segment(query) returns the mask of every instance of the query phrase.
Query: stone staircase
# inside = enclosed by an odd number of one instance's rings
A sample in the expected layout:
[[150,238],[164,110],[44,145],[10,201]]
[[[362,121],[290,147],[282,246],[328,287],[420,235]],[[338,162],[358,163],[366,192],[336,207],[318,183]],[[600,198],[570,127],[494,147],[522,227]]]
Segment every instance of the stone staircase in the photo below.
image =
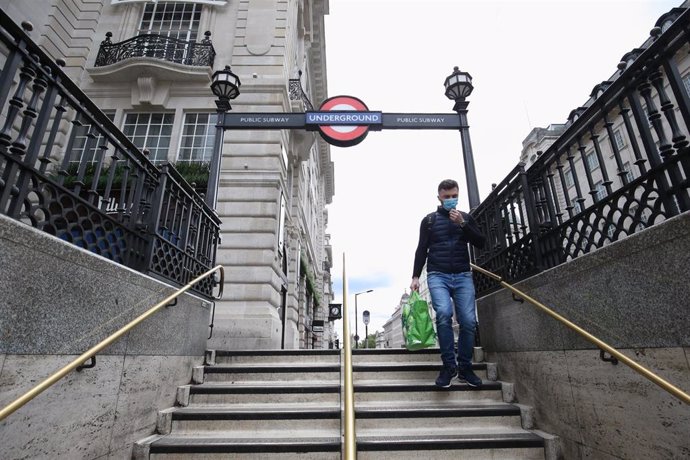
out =
[[[271,350],[267,351],[207,351],[206,365],[193,369],[193,384],[180,387],[177,394],[177,406],[158,413],[157,434],[139,441],[135,446],[133,456],[137,459],[278,458],[291,459],[338,459],[341,455],[341,397],[340,350]],[[393,349],[363,350],[353,350],[353,360],[358,458],[365,459],[552,459],[559,458],[557,438],[533,429],[531,408],[515,404],[512,384],[497,381],[496,365],[489,363],[476,363],[473,369],[486,382],[480,390],[454,380],[451,389],[438,389],[434,384],[440,365],[438,349],[415,352]]]

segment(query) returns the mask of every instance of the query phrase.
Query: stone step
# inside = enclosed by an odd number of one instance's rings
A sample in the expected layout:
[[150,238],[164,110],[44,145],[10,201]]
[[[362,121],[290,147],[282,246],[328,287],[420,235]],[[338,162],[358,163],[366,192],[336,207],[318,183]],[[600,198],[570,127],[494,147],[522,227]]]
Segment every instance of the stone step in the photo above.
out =
[[[357,436],[357,457],[361,459],[406,459],[449,459],[497,460],[501,459],[530,460],[544,460],[544,439],[534,433],[522,430],[512,432],[444,434],[433,436]],[[287,437],[270,439],[243,438],[227,436],[211,437],[187,436],[155,436],[150,439],[140,441],[135,448],[135,458],[167,459],[180,458],[208,459],[215,458],[228,458],[229,453],[234,458],[270,459],[274,458],[303,459],[340,459],[341,437],[327,438],[311,437],[307,438]]]
[[434,436],[417,436],[413,435],[403,436],[358,436],[357,442],[358,460],[386,460],[390,459],[421,460],[445,460],[449,459],[476,460],[541,460],[545,459],[543,438],[534,433],[522,430],[510,432],[442,434]]
[[[281,364],[246,364],[199,366],[194,368],[193,377],[193,383],[216,382],[288,381],[306,381],[323,380],[339,382],[341,369],[339,365],[315,363],[311,364]],[[439,363],[430,363],[411,362],[400,364],[370,363],[353,365],[354,381],[384,380],[393,378],[397,380],[423,380],[434,381],[441,367]],[[496,380],[496,369],[494,364],[490,363],[473,364],[473,369],[482,380]]]
[[[239,350],[235,351],[219,350],[207,350],[207,363],[212,364],[226,364],[245,363],[249,364],[272,363],[328,363],[335,364],[340,363],[341,350]],[[409,351],[403,348],[388,348],[386,349],[352,349],[353,364],[372,362],[396,362],[400,363],[410,361],[440,363],[440,350],[436,348],[429,348],[416,351]],[[483,353],[481,348],[475,348],[473,360],[477,362],[483,362]]]
[[272,459],[276,458],[292,460],[302,459],[309,460],[335,460],[341,458],[341,436],[320,438],[311,436],[304,438],[284,436],[272,439],[264,439],[232,437],[166,436],[153,436],[137,443],[134,450],[136,460],[145,459],[188,459],[192,458],[196,460],[228,458],[230,453],[232,459]]
[[289,433],[297,437],[315,436],[320,437],[336,437],[340,435],[341,419],[341,410],[339,405],[334,405],[315,408],[289,408],[275,409],[266,405],[262,405],[247,409],[237,409],[233,407],[221,408],[203,408],[195,407],[167,409],[159,412],[157,428],[158,433],[181,435],[195,434],[201,436],[213,436],[221,432],[231,433],[235,437],[279,438]]
[[[398,380],[426,380],[430,382],[434,382],[442,366],[440,363],[428,363],[418,362],[394,363],[396,364],[382,363],[353,364],[353,377],[355,382],[393,379]],[[491,380],[495,381],[497,377],[496,366],[492,363],[476,363],[471,366],[475,373],[483,380]]]
[[193,377],[194,383],[213,382],[229,382],[274,381],[317,381],[340,382],[341,368],[339,364],[331,364],[315,363],[307,364],[287,363],[273,364],[264,363],[260,364],[242,364],[203,366],[194,368]]
[[403,364],[401,363],[413,361],[416,362],[440,363],[440,350],[437,348],[432,348],[415,351],[411,351],[401,348],[388,348],[384,349],[352,349],[353,366],[357,364],[374,363],[381,363],[379,362],[389,363],[393,362]]
[[[157,432],[161,434],[173,433],[177,435],[195,433],[206,436],[218,431],[231,431],[237,436],[274,437],[286,432],[326,436],[337,436],[340,430],[341,409],[338,405],[307,408],[296,406],[276,408],[266,404],[240,409],[232,406],[172,408],[160,411],[158,415]],[[412,428],[418,434],[425,432],[431,435],[445,429],[472,428],[521,428],[521,409],[514,405],[481,402],[472,404],[464,403],[449,404],[444,407],[437,405],[423,407],[419,405],[405,408],[386,406],[357,407],[355,411],[357,432],[363,434],[385,430],[389,432],[401,432]]]
[[400,403],[403,408],[408,401],[421,401],[433,403],[444,403],[450,401],[487,400],[512,402],[512,398],[504,398],[504,391],[502,382],[485,382],[480,388],[474,388],[465,383],[458,382],[455,378],[450,388],[439,388],[433,382],[425,381],[400,381],[381,383],[380,381],[360,382],[354,382],[355,402],[362,404],[377,402],[383,402],[387,404]]
[[341,350],[332,350],[239,350],[235,351],[215,350],[207,350],[207,363],[210,364],[262,364],[273,363],[277,364],[282,363],[311,363],[334,364],[339,365]]
[[200,405],[235,404],[258,404],[269,401],[275,403],[314,403],[318,402],[335,405],[340,404],[340,387],[339,383],[327,381],[323,382],[316,381],[307,383],[303,382],[280,382],[270,381],[228,384],[218,383],[206,383],[199,385],[189,385],[179,388],[177,401],[179,406]]
[[413,434],[427,433],[432,436],[444,430],[449,429],[455,431],[469,427],[473,429],[480,428],[510,428],[519,429],[524,427],[522,422],[520,406],[491,401],[487,402],[463,402],[449,402],[444,405],[432,404],[424,406],[418,404],[408,407],[393,406],[355,407],[357,435],[375,435],[382,430],[391,434],[401,434],[406,431],[412,430]]

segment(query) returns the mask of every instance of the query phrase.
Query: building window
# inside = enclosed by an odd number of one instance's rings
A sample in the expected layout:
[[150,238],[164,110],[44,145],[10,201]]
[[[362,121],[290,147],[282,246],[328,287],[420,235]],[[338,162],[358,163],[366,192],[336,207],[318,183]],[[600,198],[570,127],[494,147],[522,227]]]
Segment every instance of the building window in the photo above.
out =
[[626,145],[621,132],[619,131],[621,130],[615,130],[614,133],[614,139],[616,147],[620,150],[621,149],[625,147],[625,145]]
[[584,205],[583,207],[582,201],[575,201],[577,200],[576,198],[571,202],[573,206],[575,214],[578,214],[584,210]]
[[180,147],[178,155],[178,161],[191,163],[196,162],[210,162],[213,155],[213,151],[216,131],[216,124],[218,120],[218,114],[212,113],[188,113],[186,115],[181,137]]
[[690,94],[690,72],[682,77],[682,79],[686,92],[689,96]]
[[285,148],[284,145],[283,146],[281,142],[281,157],[283,161],[283,164],[287,172],[288,168],[288,156]]
[[564,174],[565,184],[568,189],[574,185],[574,178],[571,170],[569,169],[568,169],[564,171]]
[[595,185],[595,192],[596,192],[593,197],[595,202],[598,201],[602,200],[606,195],[607,191],[602,182],[597,182]]
[[[94,131],[89,137],[89,132],[91,129],[90,125],[86,125],[82,126],[75,126],[73,131],[74,141],[72,147],[70,161],[72,163],[80,163],[83,161],[91,163],[94,163],[98,161],[96,154],[100,145],[104,143],[105,140],[101,134]],[[104,114],[112,121],[114,120],[115,112],[113,111],[104,111]],[[90,145],[90,148],[86,149],[90,138],[93,138]]]
[[585,155],[585,157],[590,171],[593,171],[599,168],[599,162],[595,152],[590,152]]
[[609,239],[613,241],[614,236],[616,231],[616,226],[613,224],[609,224],[607,230],[607,235]]
[[633,219],[637,217],[639,219],[638,223],[636,227],[636,231],[640,231],[645,229],[648,225],[648,221],[649,215],[648,211],[645,209],[640,212],[639,216],[637,215],[639,207],[634,205],[629,208],[629,214]]
[[648,127],[652,128],[653,127],[653,123],[651,121],[649,117],[649,113],[645,104],[642,107],[644,115],[648,125]]
[[631,170],[630,164],[629,162],[625,162],[623,166],[623,170],[626,174],[620,177],[625,177],[625,183],[629,183],[633,181],[634,180],[634,176]]
[[146,149],[150,151],[149,159],[154,162],[162,162],[167,160],[168,152],[170,145],[174,116],[172,113],[129,113],[126,117],[123,129],[124,134],[130,138],[135,145],[141,149]]
[[163,2],[146,3],[139,30],[139,34],[150,34],[159,35],[186,41],[196,41],[197,38],[202,6],[195,3]]
[[283,254],[284,245],[284,241],[286,210],[286,202],[284,194],[281,191],[280,206],[279,224],[278,235],[278,249],[280,254]]

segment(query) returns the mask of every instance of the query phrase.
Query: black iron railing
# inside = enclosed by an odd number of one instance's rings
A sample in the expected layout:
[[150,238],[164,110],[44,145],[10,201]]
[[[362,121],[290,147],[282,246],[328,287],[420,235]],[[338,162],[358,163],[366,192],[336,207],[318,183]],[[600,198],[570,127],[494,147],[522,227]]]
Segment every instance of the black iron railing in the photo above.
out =
[[[180,286],[214,266],[220,223],[215,214],[170,165],[157,168],[63,72],[4,12],[0,10],[0,41],[6,58],[0,76],[0,212],[71,243],[139,271],[160,276]],[[207,296],[212,296],[211,280],[195,287],[196,291]]]
[[[644,46],[626,54],[618,66],[620,72],[609,81],[596,85],[586,106],[572,111],[564,132],[528,170],[521,163],[501,182],[472,214],[488,237],[487,246],[475,252],[476,264],[496,273],[508,281],[520,280],[602,247],[690,209],[690,151],[688,137],[690,126],[690,99],[679,71],[679,64],[689,59],[687,50],[690,13],[684,8],[675,8],[660,18]],[[479,275],[476,279],[478,292],[487,293],[499,286],[496,282]]]
[[105,40],[101,43],[95,63],[96,67],[110,65],[128,59],[138,57],[148,57],[191,66],[205,66],[212,67],[216,53],[210,39],[211,32],[206,31],[204,39],[200,42],[185,41],[174,38],[152,34],[146,34],[137,36],[118,43],[111,43],[112,32],[107,32]]

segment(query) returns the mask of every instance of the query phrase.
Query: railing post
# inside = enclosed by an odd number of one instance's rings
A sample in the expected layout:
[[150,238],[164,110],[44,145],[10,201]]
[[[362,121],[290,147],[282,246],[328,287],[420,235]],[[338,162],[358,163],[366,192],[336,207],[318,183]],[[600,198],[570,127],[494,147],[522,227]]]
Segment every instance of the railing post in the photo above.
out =
[[164,198],[166,192],[168,177],[168,170],[169,166],[166,164],[160,168],[159,181],[153,195],[148,222],[148,231],[146,237],[146,242],[147,246],[146,250],[145,269],[150,271],[153,256],[153,252],[155,248],[155,242],[158,237],[158,231]]
[[542,271],[542,253],[540,241],[540,227],[537,218],[537,212],[534,200],[523,164],[519,164],[519,169],[520,183],[523,193],[529,228],[532,235],[532,244],[534,252],[534,257],[535,267],[537,271]]
[[[637,125],[641,140],[652,170],[662,165],[661,158],[659,152],[653,139],[649,124],[651,120],[652,110],[648,104],[647,109],[650,114],[649,120],[644,116],[644,112],[641,105],[637,91],[633,91],[628,97],[633,116]],[[657,182],[664,207],[669,216],[673,216],[678,214],[675,204],[668,193],[669,187],[665,174],[659,174]],[[648,82],[644,88],[650,91]]]

